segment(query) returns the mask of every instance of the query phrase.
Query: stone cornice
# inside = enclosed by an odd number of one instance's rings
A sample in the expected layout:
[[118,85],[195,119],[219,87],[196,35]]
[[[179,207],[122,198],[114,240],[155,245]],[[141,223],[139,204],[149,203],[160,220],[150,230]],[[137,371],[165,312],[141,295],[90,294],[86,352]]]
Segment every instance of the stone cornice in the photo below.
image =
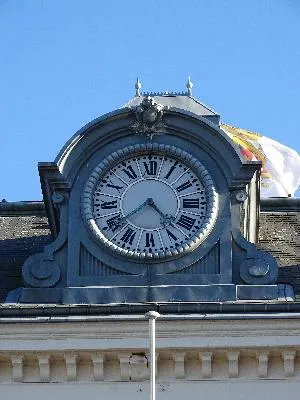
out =
[[[79,377],[85,376],[90,380],[99,382],[126,381],[144,381],[149,379],[148,350],[149,342],[147,321],[143,319],[127,321],[123,320],[84,323],[70,322],[62,324],[53,322],[32,324],[28,323],[2,324],[0,338],[0,360],[7,373],[0,376],[0,382],[26,382],[26,377],[30,375],[30,382],[73,382],[78,381]],[[294,365],[299,362],[300,350],[299,340],[300,334],[300,320],[282,320],[279,318],[271,320],[201,320],[157,320],[157,349],[158,379],[164,379],[166,375],[171,383],[179,379],[185,382],[206,380],[243,379],[286,379],[299,380],[300,374]],[[90,369],[92,378],[86,373]],[[56,371],[61,371],[59,378]]]
[[[70,322],[62,324],[53,322],[32,324],[28,323],[2,324],[0,336],[0,351],[12,350],[17,348],[28,351],[38,350],[43,351],[66,349],[86,350],[98,348],[103,350],[127,348],[128,349],[145,350],[148,345],[148,325],[146,320],[132,321],[111,321],[82,323],[76,322]],[[221,321],[193,320],[175,320],[171,321],[157,320],[157,349],[174,348],[179,348],[183,350],[198,348],[252,348],[298,346],[300,334],[300,320],[283,320],[279,318],[274,320],[242,320]]]

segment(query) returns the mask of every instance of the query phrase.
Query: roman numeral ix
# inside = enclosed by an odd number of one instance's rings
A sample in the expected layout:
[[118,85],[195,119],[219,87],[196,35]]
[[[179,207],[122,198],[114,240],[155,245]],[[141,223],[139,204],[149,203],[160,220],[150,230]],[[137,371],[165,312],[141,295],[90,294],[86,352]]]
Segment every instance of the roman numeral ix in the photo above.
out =
[[115,200],[112,200],[114,201],[102,201],[101,205],[101,209],[112,209],[117,208],[117,202],[119,201]]

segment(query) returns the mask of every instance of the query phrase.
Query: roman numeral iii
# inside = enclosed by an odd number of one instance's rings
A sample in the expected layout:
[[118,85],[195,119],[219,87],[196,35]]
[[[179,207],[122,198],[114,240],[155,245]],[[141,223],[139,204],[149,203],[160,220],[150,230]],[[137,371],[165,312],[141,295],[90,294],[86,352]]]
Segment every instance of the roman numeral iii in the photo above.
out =
[[200,202],[200,200],[198,199],[183,199],[183,208],[199,208]]

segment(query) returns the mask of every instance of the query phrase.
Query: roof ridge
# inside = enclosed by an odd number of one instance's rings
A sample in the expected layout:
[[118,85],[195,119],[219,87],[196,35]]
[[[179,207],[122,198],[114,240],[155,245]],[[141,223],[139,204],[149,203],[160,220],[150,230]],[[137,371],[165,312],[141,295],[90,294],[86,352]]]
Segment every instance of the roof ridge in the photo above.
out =
[[217,115],[219,115],[219,113],[215,111],[215,110],[208,106],[204,103],[199,100],[193,96],[187,96],[189,97],[195,101],[197,103],[201,105],[211,112]]
[[188,95],[188,92],[182,91],[177,91],[179,92],[173,91],[169,91],[153,92],[149,91],[151,92],[143,92],[141,93],[141,97],[144,96],[160,96],[164,97],[173,96],[182,96],[193,97]]
[[44,201],[25,201],[11,202],[3,201],[1,202],[0,203],[0,216],[26,216],[33,215],[46,216]]

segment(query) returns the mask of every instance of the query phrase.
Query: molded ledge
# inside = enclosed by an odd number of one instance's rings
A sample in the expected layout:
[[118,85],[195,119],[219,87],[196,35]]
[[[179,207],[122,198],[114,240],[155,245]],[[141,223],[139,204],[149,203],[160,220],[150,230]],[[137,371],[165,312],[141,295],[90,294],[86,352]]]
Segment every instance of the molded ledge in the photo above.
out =
[[10,303],[69,304],[109,304],[116,303],[120,304],[133,303],[151,303],[164,302],[168,303],[207,302],[233,302],[238,300],[255,301],[259,300],[290,301],[292,297],[290,292],[288,298],[283,299],[284,290],[282,286],[272,285],[237,285],[230,284],[226,285],[205,285],[159,286],[117,287],[84,287],[62,288],[22,288],[20,292],[15,292],[16,296],[14,299],[13,292],[9,298]]

